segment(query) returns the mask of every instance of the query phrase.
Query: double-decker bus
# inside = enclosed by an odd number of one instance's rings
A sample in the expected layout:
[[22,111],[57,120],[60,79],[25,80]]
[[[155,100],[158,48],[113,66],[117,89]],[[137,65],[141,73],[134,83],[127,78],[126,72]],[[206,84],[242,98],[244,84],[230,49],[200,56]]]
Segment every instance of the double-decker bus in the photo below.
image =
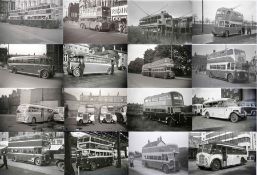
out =
[[42,165],[46,165],[50,164],[51,160],[51,158],[49,150],[50,146],[50,142],[48,137],[46,134],[42,133],[40,134],[34,134],[24,135],[12,137],[9,138],[8,149],[8,158],[12,160],[13,161],[30,162],[34,164],[39,166]]
[[214,27],[212,31],[213,35],[215,36],[219,35],[228,37],[230,35],[237,34],[241,34],[242,32],[243,27],[244,23],[244,19],[243,14],[239,13],[240,12],[235,11],[231,8],[227,8],[221,7],[223,8],[218,8],[216,14],[215,19],[215,23]]
[[180,169],[180,164],[178,160],[178,156],[179,152],[178,146],[175,144],[170,144],[166,145],[156,145],[158,146],[152,145],[149,146],[145,145],[142,149],[142,163],[145,167],[149,168],[153,168],[161,170],[165,173],[167,174],[171,172],[169,171],[179,171]]
[[53,77],[55,73],[55,71],[53,63],[52,58],[48,57],[44,55],[34,55],[32,56],[24,56],[12,57],[8,59],[7,63],[9,71],[13,73],[22,73],[32,75],[36,75],[40,77],[45,79]]
[[175,78],[175,74],[173,70],[174,68],[174,61],[172,59],[168,58],[162,58],[162,59],[155,61],[151,63],[144,64],[142,67],[142,75],[147,76],[159,78],[163,78],[165,79],[170,78],[174,79]]
[[113,155],[114,142],[112,142],[105,140],[104,139],[89,135],[86,135],[77,139],[77,148],[80,152],[81,150],[81,154],[77,159],[77,166],[78,166],[83,169],[87,169],[94,170],[101,166],[102,167],[107,166],[111,166],[113,162],[114,153]]
[[216,142],[212,143],[211,143],[200,145],[198,150],[196,163],[197,165],[200,169],[209,168],[213,171],[216,171],[230,166],[239,165],[244,165],[247,161],[247,152],[245,148],[239,146],[226,143],[221,143]]
[[80,12],[79,19],[80,27],[83,29],[92,29],[100,32],[101,31],[109,31],[110,29],[110,21],[111,11],[110,7],[98,6],[100,7],[80,7]]
[[95,107],[92,105],[83,105],[79,106],[77,115],[76,120],[78,124],[90,123],[94,123],[95,121]]
[[245,51],[239,49],[233,48],[231,49],[227,49],[211,53],[207,58],[207,63],[206,72],[209,77],[212,78],[217,77],[215,78],[220,78],[226,80],[231,83],[232,83],[236,81],[248,81],[249,79],[249,75],[246,60],[246,56]]
[[167,31],[172,31],[173,29],[173,20],[172,16],[168,13],[164,11],[161,12],[161,13],[153,15],[149,15],[140,19],[139,22],[139,27],[143,30],[155,32],[159,32],[164,33]]
[[26,9],[26,12],[24,16],[24,19],[33,20],[48,20],[59,19],[61,16],[61,10],[57,5],[53,4],[42,4],[42,5],[30,7]]
[[29,104],[22,104],[18,106],[16,113],[16,121],[18,122],[27,123],[31,123],[33,124],[39,122],[52,121],[54,117],[54,110],[51,108],[45,106]]
[[171,126],[182,124],[186,122],[186,117],[184,116],[184,112],[182,112],[184,105],[183,97],[180,93],[175,91],[171,91],[171,92],[164,93],[152,96],[146,97],[144,100],[143,111],[143,115],[148,118],[150,119],[164,122]]
[[111,75],[111,62],[110,58],[104,56],[92,55],[87,55],[83,56],[76,56],[69,58],[67,70],[68,74],[72,75],[76,77],[82,76],[81,75],[80,67],[80,63],[84,62],[85,66],[83,74],[100,74],[98,73],[107,74]]

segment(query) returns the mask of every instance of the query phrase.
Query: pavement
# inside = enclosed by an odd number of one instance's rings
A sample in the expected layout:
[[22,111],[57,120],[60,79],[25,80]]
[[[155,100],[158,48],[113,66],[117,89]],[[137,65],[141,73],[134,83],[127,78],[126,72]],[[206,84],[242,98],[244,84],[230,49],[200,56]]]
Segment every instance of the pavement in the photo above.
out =
[[255,88],[256,86],[256,82],[237,82],[231,83],[226,81],[226,80],[215,78],[210,78],[208,75],[200,73],[197,74],[196,75],[194,71],[192,74],[192,79],[193,79],[192,83],[192,87],[202,87],[219,88],[227,87],[230,88],[240,88],[244,87]]
[[195,35],[192,36],[192,43],[195,44],[208,44],[206,43],[213,44],[249,44],[255,44],[257,39],[256,30],[253,30],[251,35],[233,35],[226,38],[227,37],[216,36],[215,38],[212,33],[207,34]]
[[[0,170],[0,174],[3,175],[36,175],[34,174],[41,175],[63,175],[63,172],[59,171],[56,165],[55,167],[55,164],[52,164],[48,166],[38,166],[28,163],[18,162],[14,162],[10,160],[8,160],[8,169],[5,169],[5,167],[1,169]],[[1,162],[0,164],[2,164],[2,159],[0,162]]]
[[75,77],[71,75],[65,75],[63,79],[64,85],[64,87],[75,87],[92,88],[96,87],[107,88],[126,88],[127,86],[127,75],[126,71],[115,70],[114,74],[113,75],[99,74],[85,75],[82,77]]
[[63,33],[62,29],[44,29],[35,27],[31,27],[19,25],[15,25],[7,23],[1,23],[0,21],[0,43],[24,44],[41,44],[39,43],[46,44],[44,43],[51,44],[62,44],[63,42]]
[[98,32],[93,30],[87,29],[82,29],[80,28],[78,23],[66,23],[68,22],[64,23],[64,39],[63,37],[64,43],[86,43],[91,44],[89,43],[100,44],[126,44],[127,42],[127,34],[116,32]]
[[38,76],[23,74],[16,73],[18,74],[11,73],[6,69],[0,69],[0,88],[9,88],[13,87],[13,88],[17,87],[22,88],[58,88],[62,87],[62,74],[57,73],[53,78],[45,79],[39,78]]
[[16,115],[14,114],[0,114],[0,131],[25,131],[29,132],[38,131],[63,131],[64,129],[64,123],[50,122],[39,123],[33,124],[17,123],[16,120]]
[[[166,175],[165,173],[160,170],[155,169],[151,168],[147,168],[142,165],[142,161],[140,160],[135,159],[134,162],[134,167],[129,167],[129,175]],[[184,170],[181,170],[177,172],[172,172],[169,174],[176,175],[188,175],[188,172]]]
[[126,131],[126,125],[118,123],[113,124],[111,123],[104,123],[100,124],[97,119],[94,124],[89,124],[77,125],[76,118],[77,117],[67,117],[65,121],[65,127],[70,131]]
[[231,121],[223,119],[214,118],[210,118],[208,119],[202,116],[194,116],[192,119],[192,130],[197,131],[239,131],[255,131],[256,129],[256,116],[247,116],[247,119],[245,120],[241,120],[236,123],[232,123]]
[[255,164],[257,164],[253,161],[248,161],[245,165],[241,166],[234,166],[217,171],[212,171],[207,169],[205,170],[201,170],[197,167],[196,162],[197,161],[189,161],[189,174],[192,175],[207,175],[205,174],[212,175],[255,175],[256,173],[256,169]]
[[132,88],[133,87],[156,87],[169,88],[173,88],[177,87],[182,88],[191,88],[192,84],[192,80],[191,78],[181,77],[175,77],[175,79],[166,79],[150,77],[141,75],[141,74],[128,73],[128,77],[127,75],[128,81],[128,87]]

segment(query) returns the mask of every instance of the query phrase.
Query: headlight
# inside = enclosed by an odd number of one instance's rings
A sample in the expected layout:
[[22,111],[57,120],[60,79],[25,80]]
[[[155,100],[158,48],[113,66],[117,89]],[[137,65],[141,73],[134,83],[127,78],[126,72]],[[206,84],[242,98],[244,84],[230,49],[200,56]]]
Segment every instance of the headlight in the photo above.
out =
[[241,74],[237,73],[238,76]]

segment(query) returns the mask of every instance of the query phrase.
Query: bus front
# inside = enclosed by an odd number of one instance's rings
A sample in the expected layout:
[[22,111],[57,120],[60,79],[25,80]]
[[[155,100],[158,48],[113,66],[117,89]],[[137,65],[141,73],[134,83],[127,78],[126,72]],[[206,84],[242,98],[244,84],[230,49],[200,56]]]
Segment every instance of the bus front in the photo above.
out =
[[234,68],[235,70],[234,75],[234,79],[238,81],[248,81],[249,79],[249,75],[248,71],[249,67],[247,62],[246,61],[246,56],[245,51],[238,49],[234,49],[234,61],[235,59]]
[[225,8],[218,8],[215,17],[215,22],[214,26],[212,30],[212,34],[215,36],[220,35],[218,36],[223,36],[227,33],[224,32],[226,32],[226,28],[229,27],[229,23],[226,18],[227,9]]
[[205,168],[210,168],[211,166],[211,154],[213,145],[211,144],[203,144],[205,145],[200,145],[198,149],[198,151],[196,157],[196,163],[197,165],[200,169]]

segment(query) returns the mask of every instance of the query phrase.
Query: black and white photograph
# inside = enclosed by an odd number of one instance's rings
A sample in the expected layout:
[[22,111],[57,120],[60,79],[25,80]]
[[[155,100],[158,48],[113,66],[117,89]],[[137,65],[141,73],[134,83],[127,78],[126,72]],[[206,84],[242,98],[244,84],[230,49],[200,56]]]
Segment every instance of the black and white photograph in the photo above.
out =
[[0,44],[0,88],[25,88],[29,87],[38,88],[62,88],[63,68],[63,45],[59,44]]
[[84,43],[107,44],[127,44],[127,0],[65,0],[63,10],[63,22],[64,28],[63,32],[64,34],[64,43]]
[[145,87],[151,87],[170,88],[177,87],[184,88],[188,88],[192,87],[192,74],[191,61],[192,63],[191,54],[192,45],[170,45],[140,44],[129,44],[128,47],[128,83],[128,87],[134,88]]
[[65,120],[65,125],[68,131],[126,131],[127,117],[127,93],[126,89],[122,88],[68,88],[64,88],[64,96],[63,94],[64,101],[64,105],[67,110],[68,117]]
[[224,88],[192,88],[192,111],[194,115],[192,119],[192,130],[203,131],[256,131],[256,89],[246,89]]
[[205,174],[214,175],[242,175],[240,174],[249,175],[256,175],[256,132],[243,132],[233,131],[235,132],[227,131],[221,132],[189,132],[189,150],[188,157],[189,161],[188,166],[190,175],[207,175]]
[[191,0],[160,0],[162,1],[154,0],[132,0],[128,2],[128,43],[131,44],[190,44],[192,41],[192,4]]
[[191,98],[192,92],[191,88],[128,88],[127,93],[128,97],[127,101],[128,105],[127,104],[128,109],[127,110],[128,124],[127,126],[130,131],[192,131],[192,100]]
[[64,175],[64,132],[0,132],[0,165],[0,175],[36,175]]
[[92,131],[88,132],[67,132],[67,141],[65,136],[65,159],[67,156],[65,167],[65,174],[86,175],[128,175],[128,132],[101,132],[99,131],[95,132]]
[[233,88],[231,87],[239,88],[243,87],[252,88],[256,88],[256,61],[257,57],[256,50],[256,45],[222,45],[192,45],[192,87],[221,87]]
[[188,132],[129,132],[129,175],[163,175],[167,174],[178,175],[188,175]]
[[46,43],[51,44],[62,44],[63,42],[62,16],[63,10],[63,0],[0,0],[0,32],[1,34],[0,43],[25,44],[42,44]]
[[0,131],[28,131],[32,132],[41,131],[64,131],[64,108],[62,105],[62,88],[0,88]]
[[64,70],[63,86],[71,88],[77,87],[94,88],[102,87],[101,88],[127,88],[127,44],[115,45],[106,45],[84,44],[64,44],[64,53],[63,72]]
[[243,1],[237,0],[192,0],[193,18],[193,28],[192,43],[195,44],[256,44],[256,30],[257,22],[256,15],[257,11],[256,5],[256,1],[252,0],[247,0]]

